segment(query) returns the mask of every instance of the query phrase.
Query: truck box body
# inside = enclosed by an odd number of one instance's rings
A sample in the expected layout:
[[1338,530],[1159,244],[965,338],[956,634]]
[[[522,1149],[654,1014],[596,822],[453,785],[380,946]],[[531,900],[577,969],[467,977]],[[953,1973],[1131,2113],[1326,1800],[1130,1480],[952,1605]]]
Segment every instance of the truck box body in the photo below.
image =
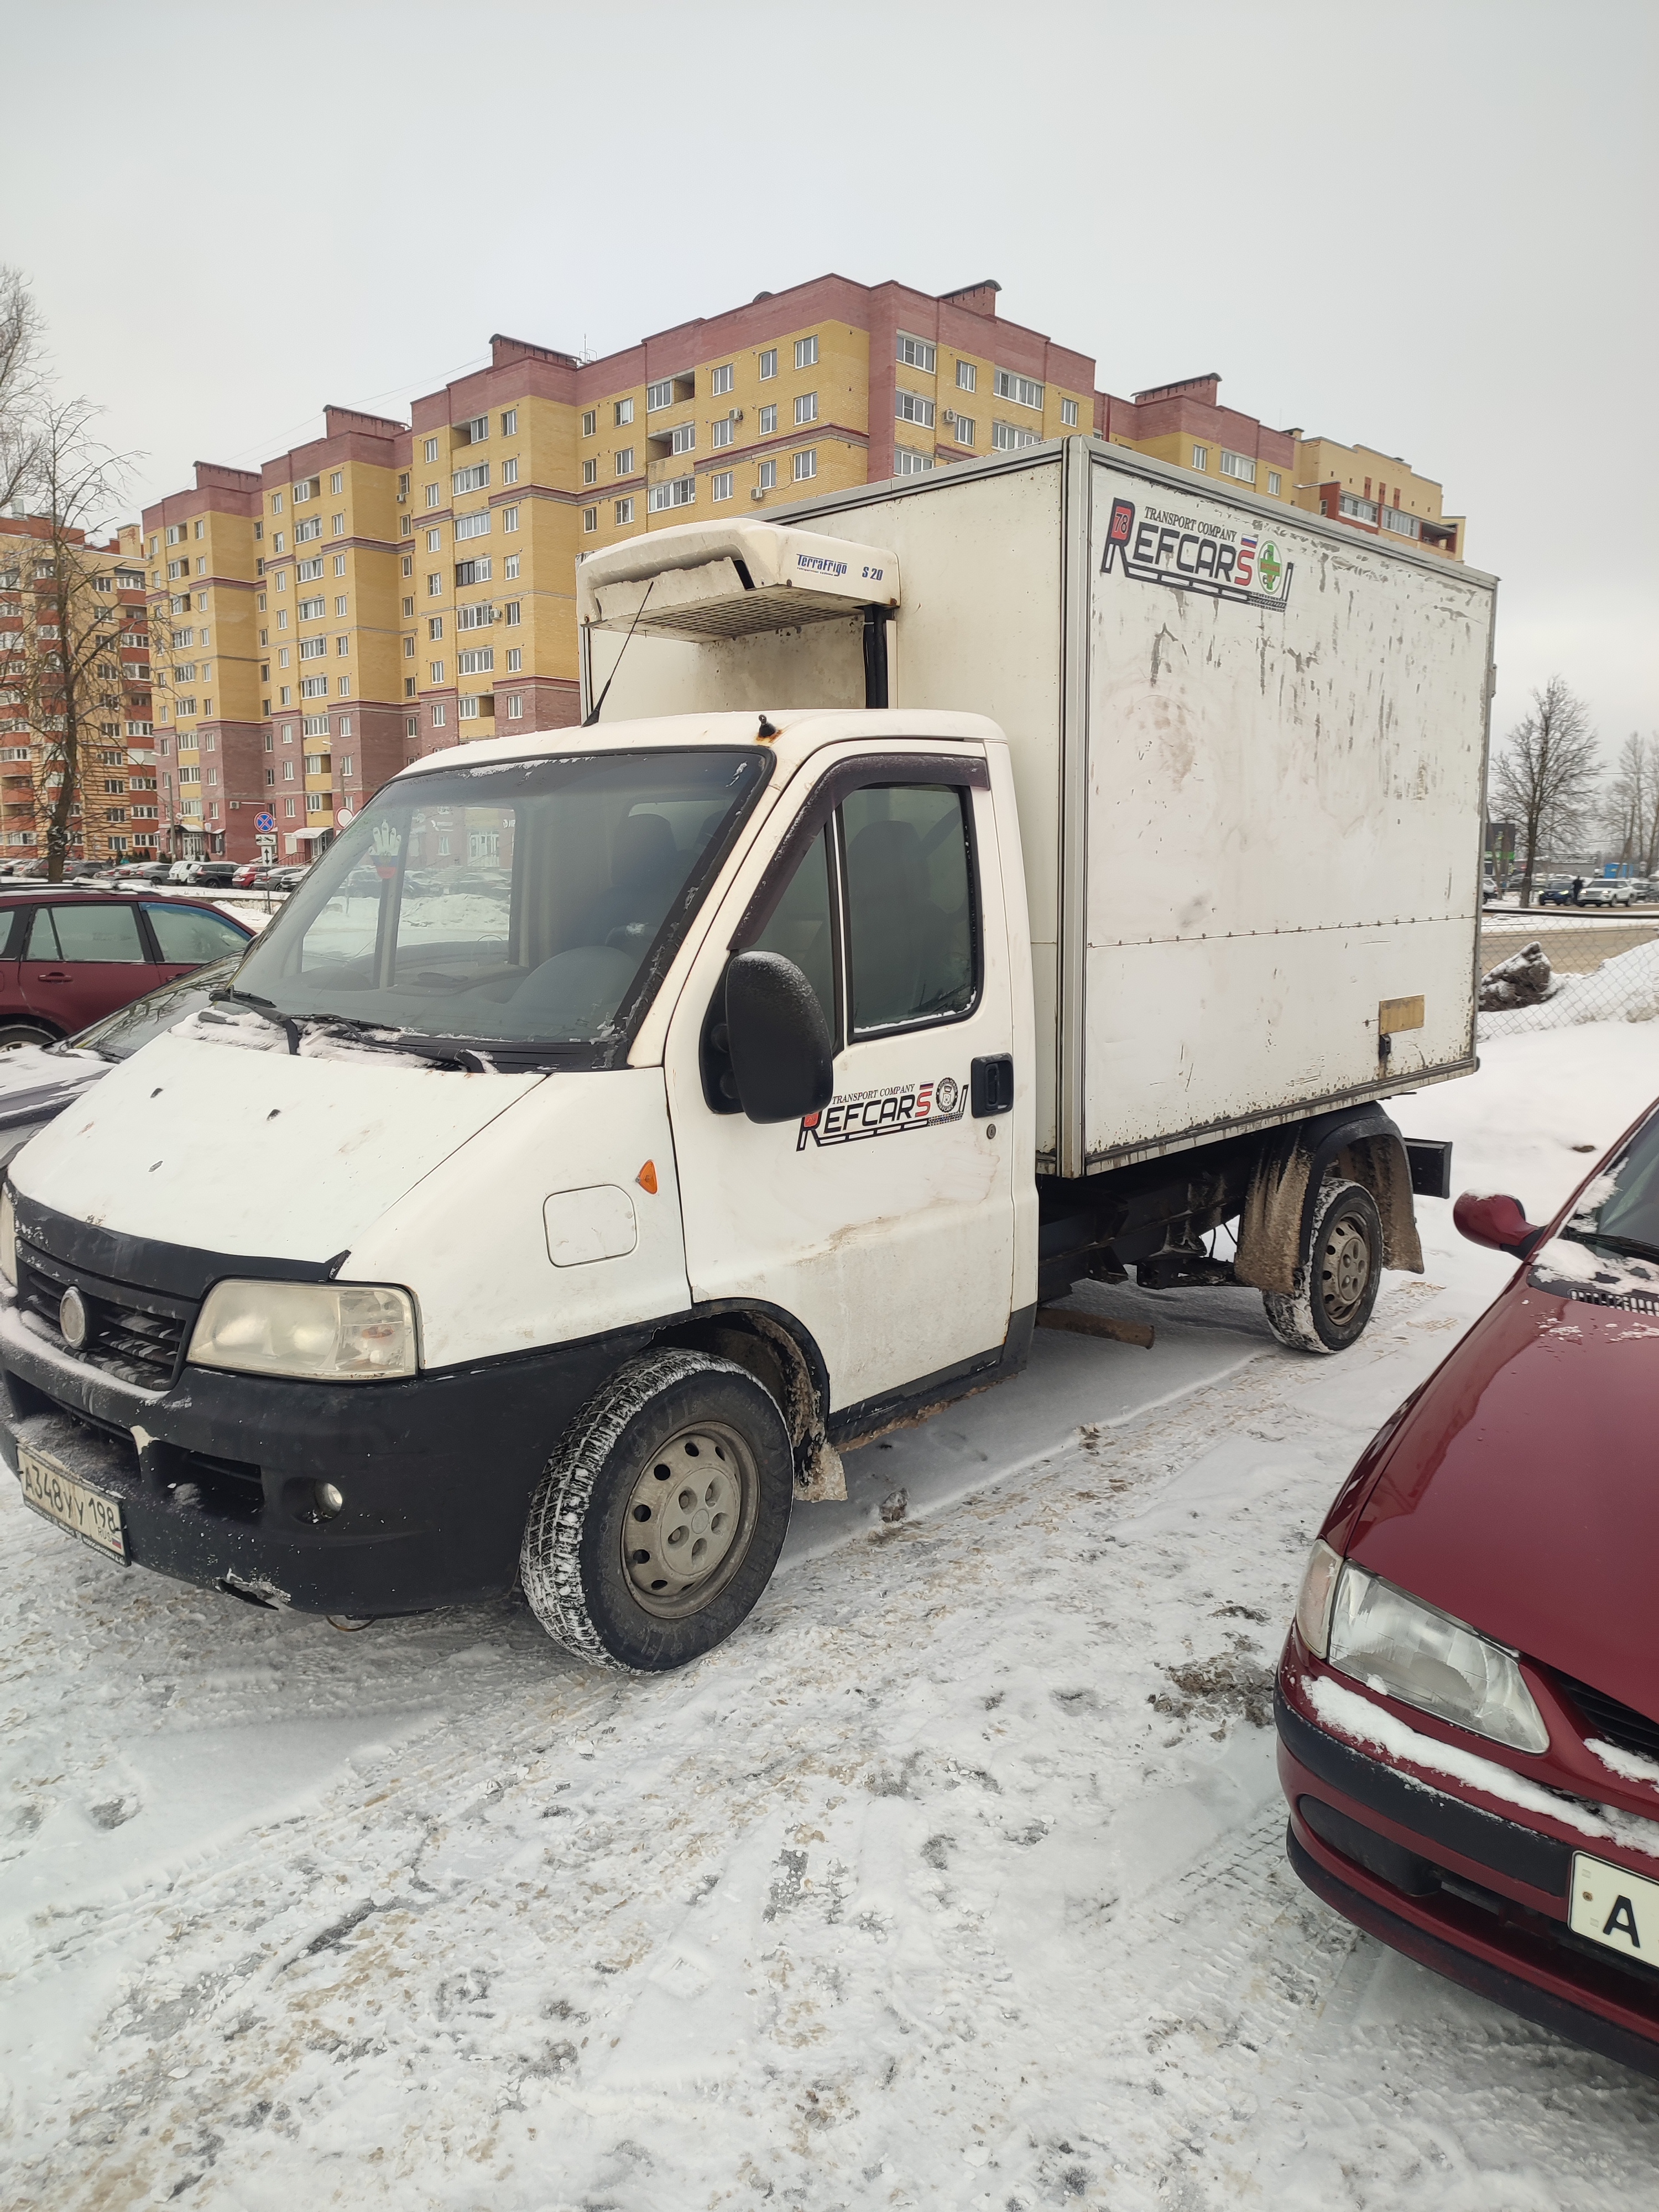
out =
[[[1075,439],[791,508],[787,520],[824,538],[892,552],[900,579],[889,645],[891,707],[973,709],[1000,722],[1011,744],[1025,862],[1037,1015],[1038,1171],[1075,1177],[1471,1070],[1495,583],[1489,576],[1194,477],[1096,440]],[[585,681],[608,720],[750,706],[758,712],[865,704],[864,621],[806,592],[805,622],[693,641],[697,575],[669,570],[676,592],[656,635],[650,603],[617,665],[641,588],[583,592]],[[662,574],[663,538],[632,540],[641,578]]]

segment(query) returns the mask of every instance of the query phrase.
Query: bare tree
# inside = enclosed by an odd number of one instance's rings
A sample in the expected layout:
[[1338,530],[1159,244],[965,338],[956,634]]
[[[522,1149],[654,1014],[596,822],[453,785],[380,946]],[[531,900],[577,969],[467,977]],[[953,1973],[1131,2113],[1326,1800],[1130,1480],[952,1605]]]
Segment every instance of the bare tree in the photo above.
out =
[[33,493],[39,465],[46,392],[42,360],[42,333],[37,308],[19,270],[0,264],[0,513],[5,513]]
[[1522,906],[1531,902],[1536,865],[1542,852],[1574,836],[1594,805],[1600,775],[1599,746],[1586,707],[1558,674],[1533,693],[1533,708],[1509,733],[1492,775],[1492,813],[1516,821],[1525,850],[1521,896]]
[[1604,822],[1621,860],[1629,863],[1633,872],[1649,877],[1659,866],[1659,736],[1631,732],[1621,747],[1608,787]]
[[106,520],[125,465],[90,434],[95,411],[85,400],[40,407],[31,501],[41,509],[23,529],[4,533],[7,558],[16,564],[15,580],[6,580],[20,598],[24,626],[9,635],[9,650],[0,672],[12,704],[24,708],[39,742],[36,805],[46,813],[46,854],[49,881],[62,880],[85,775],[99,748],[119,738],[123,697],[119,653],[124,611],[107,560],[100,561],[88,543],[90,532]]

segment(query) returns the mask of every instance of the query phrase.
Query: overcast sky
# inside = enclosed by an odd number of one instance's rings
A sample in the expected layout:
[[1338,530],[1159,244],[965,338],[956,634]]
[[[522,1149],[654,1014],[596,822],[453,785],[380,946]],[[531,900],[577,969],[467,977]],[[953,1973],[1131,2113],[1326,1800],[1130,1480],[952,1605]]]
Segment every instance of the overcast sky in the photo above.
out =
[[1654,392],[1658,9],[1652,0],[1442,0],[1436,5],[1213,0],[1059,7],[841,0],[831,7],[501,4],[499,0],[290,0],[267,6],[0,0],[9,156],[0,166],[0,257],[27,272],[47,319],[62,386],[102,401],[110,442],[137,452],[132,506],[185,483],[197,458],[252,465],[318,428],[325,400],[389,411],[483,358],[494,331],[599,353],[829,270],[936,291],[995,276],[1003,313],[1097,357],[1100,384],[1119,393],[1214,369],[1228,402],[1272,423],[1372,444],[1443,483],[1448,512],[1468,514],[1470,559],[1500,574],[1498,732],[1554,670],[1587,696],[1605,740],[1659,726]]

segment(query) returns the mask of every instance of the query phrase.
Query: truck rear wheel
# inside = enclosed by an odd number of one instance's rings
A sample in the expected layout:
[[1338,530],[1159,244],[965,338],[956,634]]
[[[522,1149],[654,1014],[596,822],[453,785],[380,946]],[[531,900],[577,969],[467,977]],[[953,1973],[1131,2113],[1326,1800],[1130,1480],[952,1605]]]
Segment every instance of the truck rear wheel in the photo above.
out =
[[550,1637],[586,1661],[647,1672],[683,1666],[723,1641],[744,1619],[769,1579],[787,1530],[793,1489],[793,1458],[785,1419],[775,1399],[750,1373],[733,1363],[692,1351],[669,1349],[644,1354],[622,1367],[579,1414],[556,1451],[533,1497],[521,1551],[521,1581],[531,1605]]
[[1277,1338],[1289,1347],[1322,1356],[1341,1351],[1356,1342],[1368,1325],[1380,1287],[1383,1248],[1382,1224],[1373,1197],[1363,1186],[1333,1175],[1324,1180],[1315,1204],[1310,1243],[1294,1276],[1295,1288],[1291,1294],[1262,1292],[1267,1320]]

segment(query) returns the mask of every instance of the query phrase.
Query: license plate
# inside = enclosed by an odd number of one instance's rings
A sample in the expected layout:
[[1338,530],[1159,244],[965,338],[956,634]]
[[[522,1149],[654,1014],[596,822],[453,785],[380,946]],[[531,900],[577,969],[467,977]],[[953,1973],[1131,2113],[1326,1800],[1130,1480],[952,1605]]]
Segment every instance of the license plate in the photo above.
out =
[[18,1445],[18,1467],[23,1497],[28,1504],[70,1534],[125,1564],[129,1557],[120,1505],[85,1484],[47,1457],[21,1444]]
[[1650,1965],[1659,1966],[1659,1882],[1583,1853],[1574,1853],[1570,1923],[1574,1932]]

